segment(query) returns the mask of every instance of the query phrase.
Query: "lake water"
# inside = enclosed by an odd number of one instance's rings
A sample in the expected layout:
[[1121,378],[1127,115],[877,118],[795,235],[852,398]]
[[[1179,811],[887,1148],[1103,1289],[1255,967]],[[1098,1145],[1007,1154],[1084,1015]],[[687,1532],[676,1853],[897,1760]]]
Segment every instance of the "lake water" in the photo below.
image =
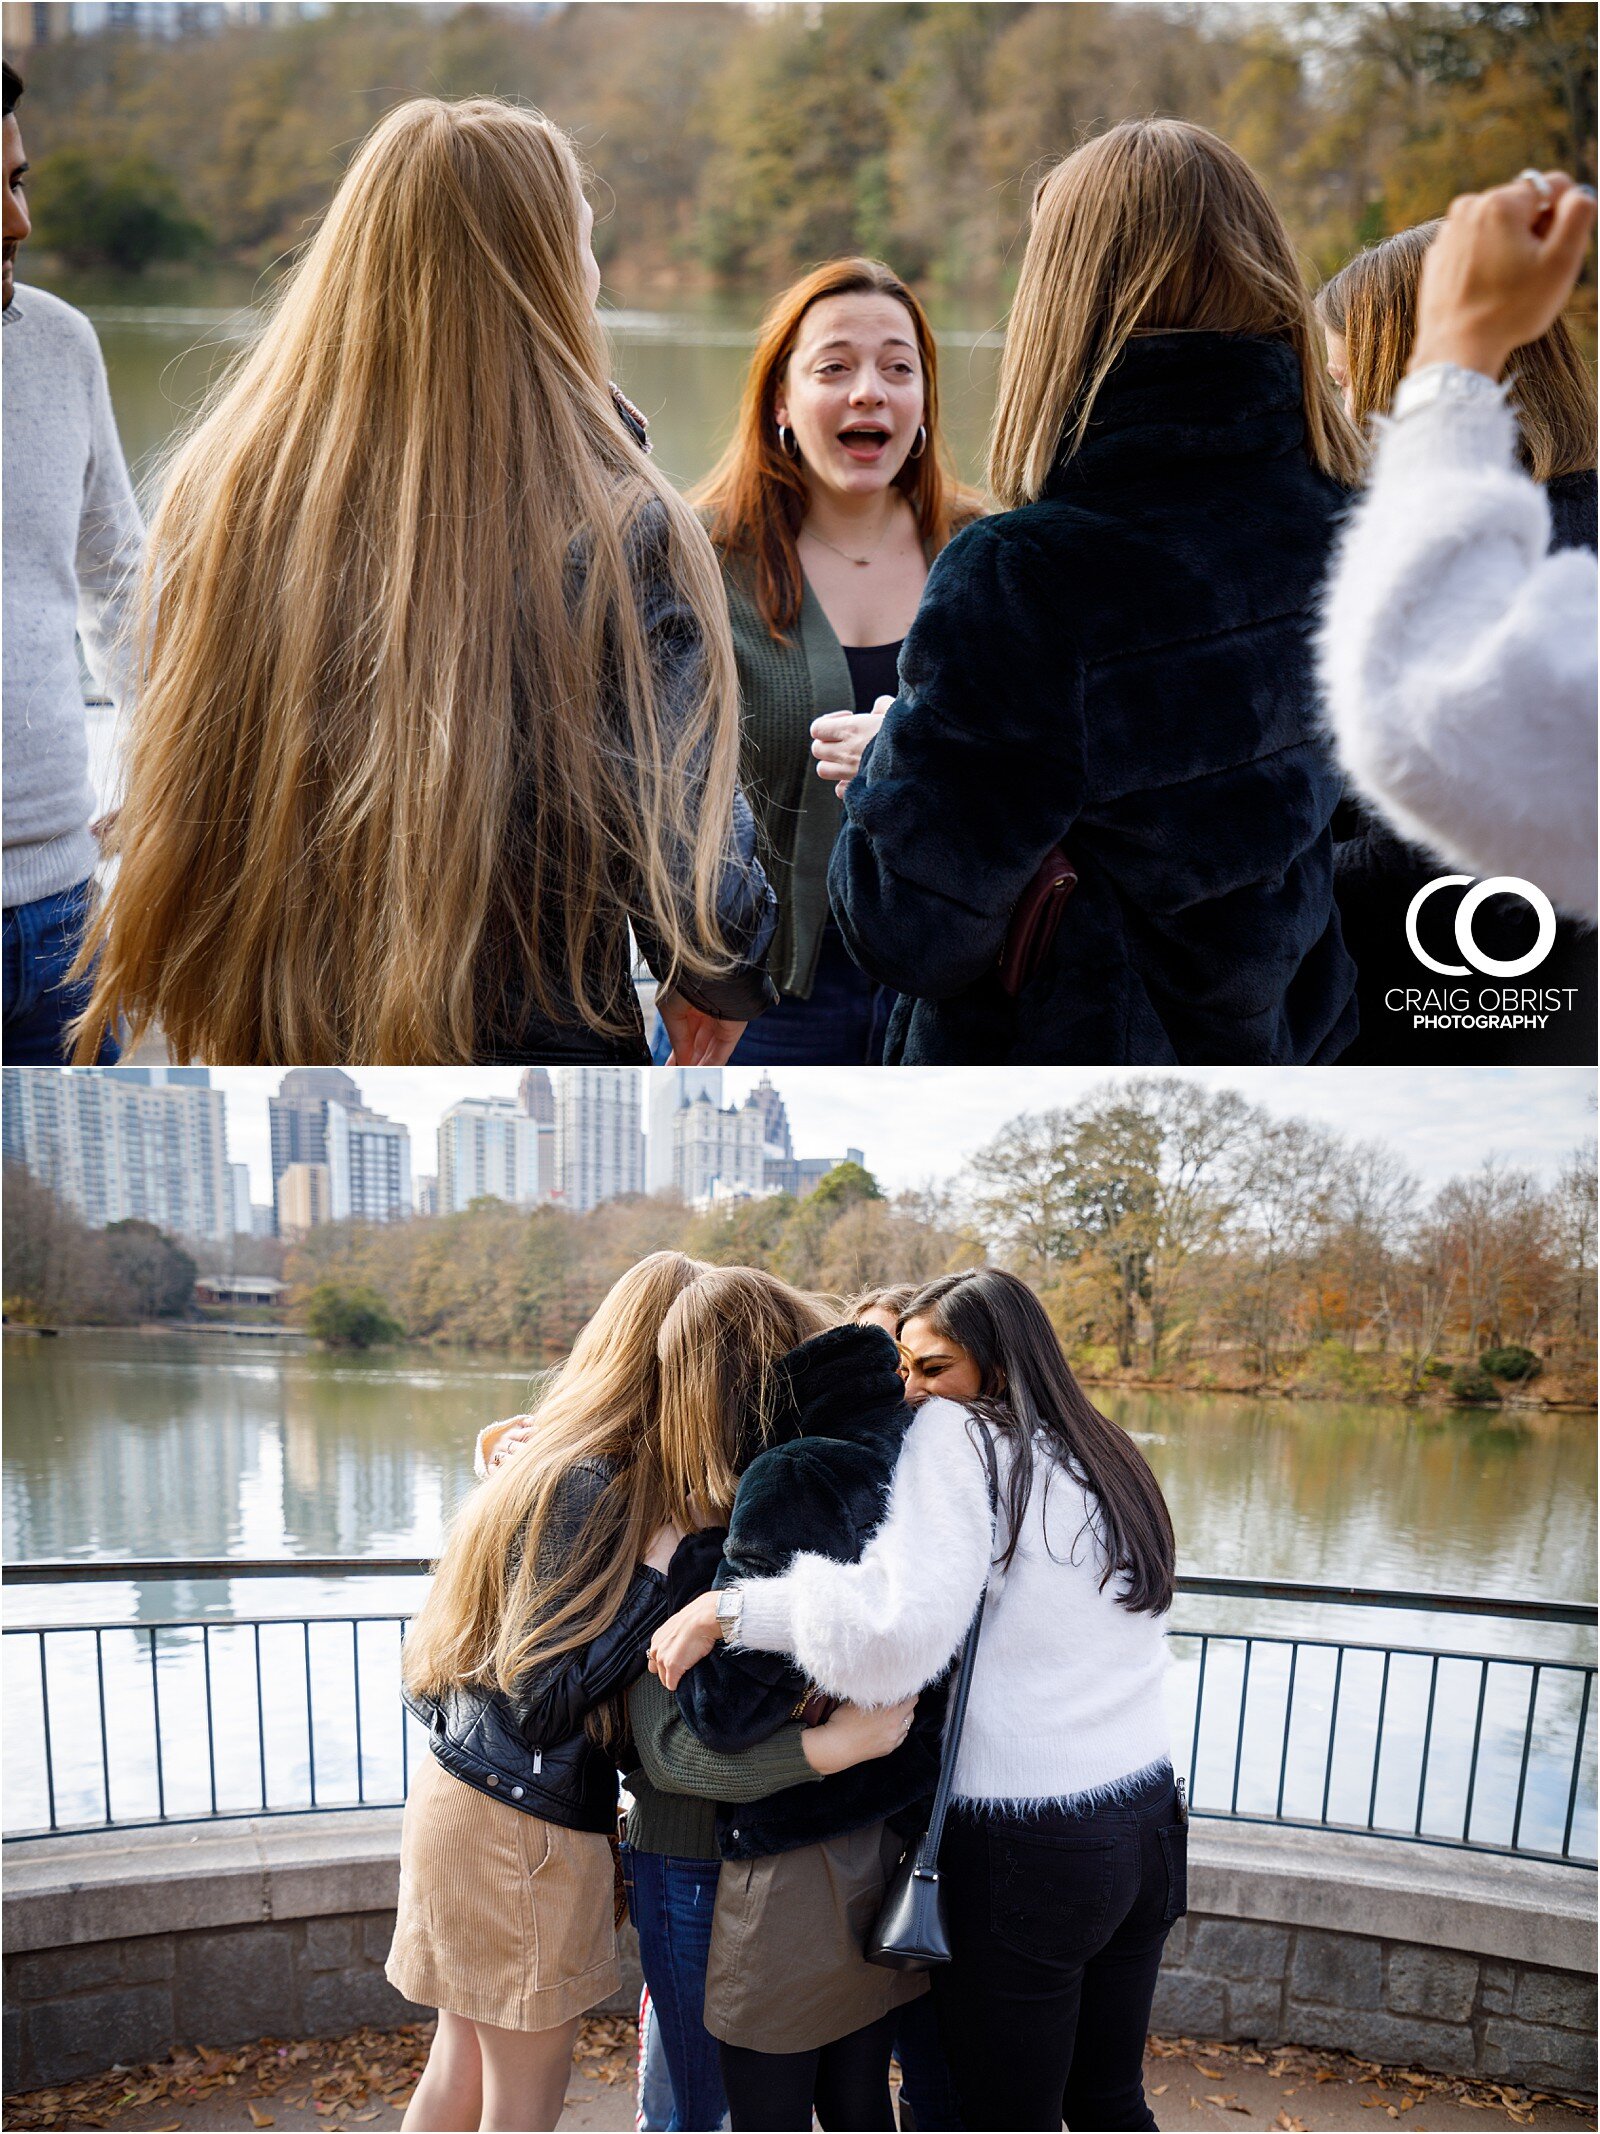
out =
[[[518,1358],[400,1353],[356,1358],[211,1335],[107,1333],[5,1341],[5,1559],[430,1554],[471,1483],[471,1443],[482,1423],[525,1407],[533,1377]],[[1170,1500],[1184,1572],[1572,1601],[1594,1597],[1594,1415],[1415,1412],[1350,1404],[1115,1393],[1104,1404],[1143,1446]],[[168,1812],[204,1812],[215,1757],[222,1805],[305,1798],[315,1762],[323,1799],[394,1796],[406,1751],[393,1693],[397,1620],[351,1625],[350,1616],[401,1618],[422,1591],[415,1578],[159,1581],[10,1589],[7,1624],[130,1625],[51,1641],[51,1713],[77,1715],[56,1747],[58,1814],[67,1821],[99,1817],[108,1790],[119,1818],[154,1809],[153,1685],[173,1752],[160,1775]],[[1349,1654],[1343,1663],[1330,1815],[1345,1821],[1412,1821],[1431,1663],[1416,1660]],[[1559,1849],[1579,1714],[1578,1676],[1501,1666],[1487,1677],[1473,1835],[1511,1824],[1531,1685],[1535,1736],[1522,1839]],[[1593,1659],[1587,1632],[1441,1615],[1180,1599],[1177,1621],[1200,1629],[1571,1661]],[[1239,1806],[1269,1808],[1286,1773],[1286,1813],[1316,1814],[1327,1767],[1335,1653],[1307,1645],[1298,1660],[1292,1757],[1279,1769],[1289,1647],[1255,1646]],[[42,1821],[37,1640],[7,1638],[7,1827]],[[1460,1820],[1480,1676],[1465,1660],[1445,1663],[1438,1681],[1426,1828]],[[1245,1648],[1211,1647],[1198,1797],[1230,1789]],[[1175,1642],[1173,1727],[1187,1754],[1197,1683],[1197,1646]],[[1589,1714],[1574,1841],[1592,1851],[1595,1719]],[[94,1645],[99,1644],[116,1766],[101,1763]],[[1368,1797],[1381,1699],[1384,1719],[1381,1785]],[[211,1632],[137,1630],[175,1619],[208,1621]],[[205,1696],[213,1703],[212,1751],[206,1752]],[[231,1627],[289,1616],[288,1627]]]
[[[124,448],[147,497],[161,449],[200,401],[223,365],[259,329],[261,281],[244,271],[222,268],[133,279],[111,275],[52,276],[47,285],[90,315],[101,341]],[[657,461],[683,485],[707,471],[730,432],[760,306],[758,300],[701,299],[674,303],[670,309],[609,300],[603,313],[614,350],[616,380],[649,418]],[[980,479],[1001,341],[993,319],[944,313],[936,317],[944,417],[952,450],[965,479]],[[34,279],[34,263],[23,258],[22,281]]]

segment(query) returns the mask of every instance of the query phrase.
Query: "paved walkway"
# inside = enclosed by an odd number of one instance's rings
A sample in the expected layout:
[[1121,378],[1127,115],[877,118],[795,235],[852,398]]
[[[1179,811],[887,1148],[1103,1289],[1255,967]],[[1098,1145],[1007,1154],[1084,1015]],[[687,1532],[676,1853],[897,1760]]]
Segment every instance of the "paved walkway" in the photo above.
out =
[[[397,2128],[426,2051],[426,2027],[391,2033],[364,2031],[339,2041],[264,2042],[225,2052],[200,2049],[156,2066],[119,2071],[59,2088],[5,2098],[5,2128],[152,2130],[281,2130]],[[1465,2129],[1482,2134],[1510,2126],[1555,2130],[1595,2129],[1594,2111],[1520,2090],[1386,2069],[1342,2055],[1289,2048],[1208,2045],[1187,2039],[1152,2039],[1146,2066],[1146,2090],[1163,2129],[1271,2129],[1277,2134],[1376,2134],[1386,2121],[1404,2122],[1408,2134]],[[585,2022],[562,2122],[563,2130],[625,2130],[633,2128],[633,2025],[624,2017],[598,2017]]]

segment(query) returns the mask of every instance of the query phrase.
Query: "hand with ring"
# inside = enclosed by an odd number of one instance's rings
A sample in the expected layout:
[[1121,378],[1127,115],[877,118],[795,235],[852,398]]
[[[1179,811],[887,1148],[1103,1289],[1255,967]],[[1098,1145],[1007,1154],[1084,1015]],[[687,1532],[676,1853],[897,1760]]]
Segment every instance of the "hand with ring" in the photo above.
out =
[[1559,314],[1577,278],[1595,220],[1595,197],[1562,172],[1526,171],[1513,183],[1453,200],[1443,226],[1424,258],[1418,296],[1418,326],[1408,371],[1445,362],[1499,379],[1514,350],[1540,338]]

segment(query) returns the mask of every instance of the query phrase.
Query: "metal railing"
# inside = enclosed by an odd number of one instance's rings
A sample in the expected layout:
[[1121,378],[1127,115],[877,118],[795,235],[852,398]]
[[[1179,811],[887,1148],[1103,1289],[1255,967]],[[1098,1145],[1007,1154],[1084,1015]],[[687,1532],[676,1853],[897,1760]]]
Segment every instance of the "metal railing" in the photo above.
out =
[[[1172,1630],[1176,1759],[1197,1817],[1302,1830],[1319,1830],[1595,1867],[1596,1667],[1591,1659],[1474,1651],[1428,1639],[1377,1643],[1263,1627],[1219,1628],[1177,1623]],[[31,1836],[399,1804],[416,1744],[396,1691],[405,1614],[341,1613],[6,1626],[6,1835]],[[1185,1602],[1394,1611],[1594,1630],[1596,1606],[1188,1575],[1176,1583]],[[6,1566],[6,1585],[425,1575],[429,1558],[132,1560]]]

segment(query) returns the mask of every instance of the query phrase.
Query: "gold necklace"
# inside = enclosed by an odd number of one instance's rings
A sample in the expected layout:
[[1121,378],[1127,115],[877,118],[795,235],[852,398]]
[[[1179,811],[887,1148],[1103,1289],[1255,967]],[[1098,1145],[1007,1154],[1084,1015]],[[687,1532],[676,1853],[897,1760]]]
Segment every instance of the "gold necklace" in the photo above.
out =
[[867,567],[880,551],[894,522],[896,514],[892,510],[873,548],[864,556],[856,555],[844,550],[809,527],[802,529],[803,534],[858,567]]

